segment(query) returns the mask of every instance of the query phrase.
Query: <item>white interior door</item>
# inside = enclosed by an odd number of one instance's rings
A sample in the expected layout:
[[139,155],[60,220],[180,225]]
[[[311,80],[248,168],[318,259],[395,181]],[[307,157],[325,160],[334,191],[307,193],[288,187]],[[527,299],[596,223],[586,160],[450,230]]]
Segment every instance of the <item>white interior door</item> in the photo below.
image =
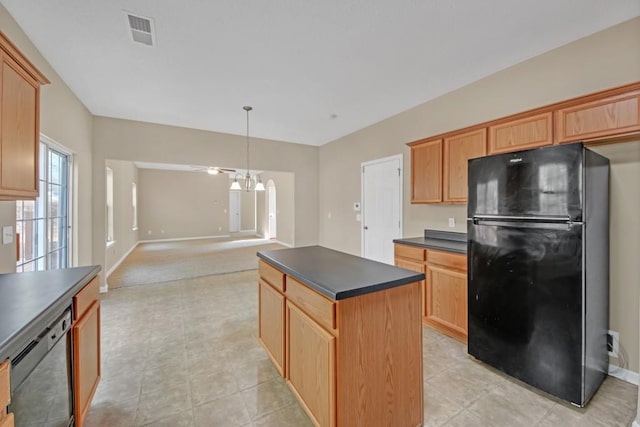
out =
[[240,228],[241,199],[241,195],[239,191],[230,191],[229,194],[229,232],[239,232]]
[[369,259],[394,265],[394,249],[393,240],[402,237],[402,155],[398,155],[368,162],[362,163],[362,205],[362,256]]
[[267,188],[268,192],[268,236],[271,240],[276,238],[276,222],[277,224],[276,215],[277,211],[276,206],[276,187],[272,185]]

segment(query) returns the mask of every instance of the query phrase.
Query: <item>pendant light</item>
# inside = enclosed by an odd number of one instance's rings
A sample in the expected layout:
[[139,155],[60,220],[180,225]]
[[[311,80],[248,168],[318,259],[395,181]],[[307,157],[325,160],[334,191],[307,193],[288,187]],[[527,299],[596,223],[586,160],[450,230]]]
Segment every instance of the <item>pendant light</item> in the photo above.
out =
[[265,188],[259,175],[251,176],[250,171],[250,154],[249,150],[250,146],[249,133],[249,112],[253,110],[251,106],[244,106],[243,108],[246,112],[246,121],[247,125],[246,140],[247,162],[247,169],[245,175],[236,174],[229,190],[242,190],[242,186],[238,180],[238,177],[243,180],[243,186],[246,191],[264,191]]

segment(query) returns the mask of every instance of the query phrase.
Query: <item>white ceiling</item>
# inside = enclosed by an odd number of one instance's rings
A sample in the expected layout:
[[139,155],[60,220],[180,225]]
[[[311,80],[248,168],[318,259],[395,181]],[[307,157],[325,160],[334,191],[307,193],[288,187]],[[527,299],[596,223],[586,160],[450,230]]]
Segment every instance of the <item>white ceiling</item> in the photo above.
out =
[[[252,105],[250,136],[315,145],[320,145],[377,122],[526,59],[631,18],[640,15],[640,0],[331,0],[311,1],[289,0],[184,0],[55,0],[0,0],[58,73],[93,114],[244,135],[246,129],[244,105]],[[155,19],[157,47],[149,47],[132,42],[123,10]]]

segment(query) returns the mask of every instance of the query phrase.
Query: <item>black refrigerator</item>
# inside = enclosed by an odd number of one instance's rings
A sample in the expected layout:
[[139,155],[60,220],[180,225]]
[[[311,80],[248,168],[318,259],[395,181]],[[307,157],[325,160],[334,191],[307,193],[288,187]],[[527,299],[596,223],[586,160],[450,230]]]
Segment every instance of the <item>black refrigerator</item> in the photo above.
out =
[[577,143],[482,157],[468,162],[468,353],[477,359],[539,389],[579,406],[584,406],[598,389],[608,370],[607,341],[609,306],[609,160]]

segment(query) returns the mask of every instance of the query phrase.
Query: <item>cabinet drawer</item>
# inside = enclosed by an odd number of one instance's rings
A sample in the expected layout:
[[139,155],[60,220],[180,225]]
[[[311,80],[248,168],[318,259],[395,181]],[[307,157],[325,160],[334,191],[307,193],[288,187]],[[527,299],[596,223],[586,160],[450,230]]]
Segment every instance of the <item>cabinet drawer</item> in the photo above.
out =
[[425,261],[425,249],[419,247],[400,244],[395,244],[395,257],[402,257],[412,259],[419,261]]
[[99,291],[99,285],[100,283],[99,276],[96,276],[81,290],[73,297],[73,302],[74,318],[79,319],[88,308],[98,299]]
[[273,267],[267,263],[259,259],[259,273],[260,277],[277,289],[284,293],[285,287],[284,273]]
[[1,363],[0,364],[0,414],[4,413],[5,407],[9,404],[10,398],[10,362],[8,359]]
[[317,322],[329,330],[333,330],[336,328],[335,315],[335,303],[291,277],[288,275],[286,279],[287,285],[286,297],[293,302]]
[[427,262],[430,264],[435,264],[459,270],[467,271],[467,259],[466,255],[445,252],[433,250],[427,250]]

